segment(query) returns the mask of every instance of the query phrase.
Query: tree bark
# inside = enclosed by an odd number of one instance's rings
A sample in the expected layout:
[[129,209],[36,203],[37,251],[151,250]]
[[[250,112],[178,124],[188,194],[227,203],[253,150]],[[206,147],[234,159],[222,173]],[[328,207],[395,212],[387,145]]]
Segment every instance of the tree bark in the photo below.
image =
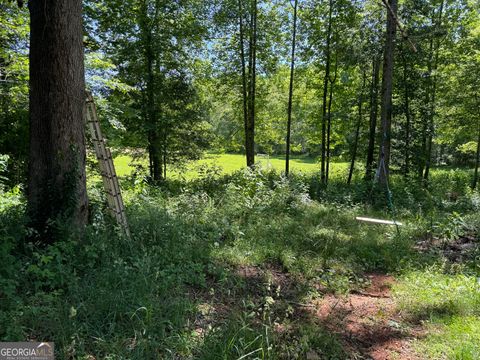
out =
[[478,121],[477,138],[477,146],[475,164],[474,175],[472,183],[472,189],[476,189],[478,181],[479,174],[480,158],[480,120]]
[[387,8],[387,17],[386,36],[384,54],[382,85],[381,120],[381,126],[382,140],[380,150],[378,168],[378,181],[383,184],[387,183],[389,178],[390,168],[391,135],[392,101],[393,76],[394,60],[396,25],[397,0],[389,0]]
[[337,76],[337,69],[338,64],[336,58],[335,62],[335,66],[334,75],[333,79],[329,77],[330,86],[329,95],[329,99],[327,113],[327,134],[326,157],[326,165],[325,184],[328,184],[329,176],[330,163],[331,143],[331,129],[332,125],[331,116],[331,108],[333,100],[334,86]]
[[[246,154],[249,147],[249,142],[247,141],[248,133],[249,125],[248,127],[249,121],[248,98],[247,87],[247,83],[246,64],[245,57],[244,38],[243,11],[242,0],[238,0],[239,22],[239,36],[240,54],[241,64],[242,86],[243,114],[244,122],[245,144]],[[247,155],[247,166],[249,166],[248,157]]]
[[362,75],[363,79],[362,85],[359,98],[358,109],[358,116],[355,133],[355,137],[352,151],[352,155],[349,173],[347,183],[350,186],[353,175],[356,157],[357,155],[358,146],[360,130],[363,117],[363,111],[362,113],[363,105],[363,98],[366,80],[366,75],[364,70]]
[[256,56],[257,48],[256,50],[257,34],[257,0],[252,0],[252,6],[251,19],[249,59],[249,76],[250,74],[249,104],[248,109],[249,113],[245,136],[246,138],[246,154],[247,166],[253,167],[255,163],[255,143],[254,139],[255,131],[255,115],[256,75]]
[[366,168],[366,172],[365,179],[370,182],[372,178],[373,168],[373,162],[375,149],[375,145],[377,124],[378,100],[378,87],[379,83],[380,63],[380,57],[374,57],[372,64],[372,77],[370,91],[370,113],[369,136],[369,140],[367,153]]
[[328,20],[327,35],[325,53],[325,72],[323,92],[322,120],[321,127],[322,127],[321,134],[322,139],[321,146],[321,180],[322,184],[326,184],[326,148],[327,114],[327,103],[328,87],[330,75],[330,46],[331,42],[332,22],[333,4],[333,0],[329,0],[329,11]]
[[297,19],[297,12],[298,0],[295,0],[294,5],[293,26],[292,45],[290,73],[289,94],[287,114],[287,126],[286,149],[286,155],[285,172],[288,177],[289,171],[290,145],[291,139],[291,127],[292,113],[293,91],[294,78],[295,58],[296,35]]
[[[438,37],[433,48],[434,43],[433,36],[435,36],[436,31],[434,31],[434,35],[432,35],[431,44],[431,49],[434,53],[433,64],[431,59],[429,65],[429,84],[430,100],[427,106],[429,107],[427,124],[428,128],[426,141],[425,156],[425,168],[423,174],[423,179],[425,183],[428,182],[432,158],[433,139],[435,128],[435,116],[436,94],[436,88],[437,80],[436,71],[438,67],[438,63],[440,44]],[[440,4],[438,19],[436,20],[433,14],[434,29],[437,30],[437,28],[441,26],[443,14],[444,2],[443,0]]]
[[167,178],[167,138],[166,134],[164,134],[162,154],[163,166],[163,179],[166,180]]
[[29,114],[30,134],[28,181],[27,195],[28,199],[28,211],[32,227],[38,231],[43,241],[47,243],[56,240],[55,230],[51,226],[52,222],[72,223],[81,229],[87,222],[88,208],[87,203],[85,161],[85,132],[84,109],[86,97],[85,93],[82,13],[82,0],[37,0],[29,2],[30,20],[30,95]]
[[430,119],[429,111],[430,109],[429,105],[431,102],[430,95],[431,97],[431,78],[433,59],[432,61],[433,53],[433,37],[431,37],[429,45],[429,57],[427,67],[427,88],[425,94],[425,99],[424,106],[422,109],[423,114],[422,129],[422,139],[421,154],[418,165],[418,177],[419,181],[422,181],[424,175],[424,171],[426,166],[427,150],[429,125]]
[[[150,175],[153,181],[156,182],[163,180],[162,171],[162,159],[159,146],[158,123],[157,115],[155,105],[155,96],[153,66],[153,52],[147,51],[146,55],[147,67],[147,81],[146,85],[147,99],[147,108],[148,120],[147,124],[148,142],[150,162]],[[146,47],[150,49],[150,46]]]
[[405,137],[405,162],[404,175],[408,176],[410,169],[410,135],[411,127],[410,104],[410,97],[408,77],[407,70],[407,62],[405,56],[403,59],[403,70],[404,92],[405,101],[404,104],[404,110],[406,119],[405,132],[406,130]]
[[139,24],[142,35],[143,45],[143,50],[145,69],[146,80],[145,84],[146,100],[146,129],[148,145],[150,172],[150,177],[155,182],[160,182],[163,178],[162,156],[160,146],[160,137],[158,131],[158,118],[156,109],[155,92],[156,89],[154,68],[155,64],[155,53],[153,47],[153,42],[152,25],[148,14],[147,3],[143,2],[140,9],[140,19]]

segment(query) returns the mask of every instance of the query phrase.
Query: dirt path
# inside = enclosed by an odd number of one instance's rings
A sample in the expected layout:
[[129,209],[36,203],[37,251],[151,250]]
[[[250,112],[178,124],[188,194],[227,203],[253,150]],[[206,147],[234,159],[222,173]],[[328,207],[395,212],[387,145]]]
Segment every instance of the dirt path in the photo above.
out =
[[[237,293],[208,292],[204,289],[189,295],[200,301],[199,308],[200,312],[194,321],[195,331],[200,337],[204,336],[208,328],[226,321],[232,312],[243,311],[241,299],[250,299],[257,309],[261,309],[266,295],[275,298],[272,317],[278,319],[275,329],[279,337],[287,342],[295,339],[298,329],[304,322],[319,325],[335,334],[341,342],[343,348],[348,355],[348,359],[363,360],[369,359],[378,360],[418,360],[423,359],[412,348],[413,340],[424,337],[426,332],[419,326],[405,325],[408,323],[402,317],[391,294],[391,286],[396,282],[392,276],[381,274],[367,274],[368,286],[361,290],[352,291],[347,295],[339,295],[324,293],[323,297],[304,303],[299,302],[303,295],[299,290],[299,281],[281,269],[273,266],[266,269],[255,266],[245,266],[237,268],[236,275],[245,281],[244,287]],[[291,325],[284,326],[286,305],[291,305],[295,310],[296,322],[285,321]],[[306,359],[317,360],[322,358],[312,348]],[[216,284],[212,284],[207,288],[214,288]]]
[[317,301],[313,310],[325,327],[334,332],[341,338],[347,351],[351,353],[353,358],[357,357],[376,360],[397,359],[408,360],[421,359],[415,353],[411,346],[412,339],[422,337],[422,329],[406,327],[403,323],[400,315],[391,296],[390,287],[396,281],[391,276],[379,274],[369,274],[370,285],[366,289],[353,292],[346,296],[325,295],[323,299]]

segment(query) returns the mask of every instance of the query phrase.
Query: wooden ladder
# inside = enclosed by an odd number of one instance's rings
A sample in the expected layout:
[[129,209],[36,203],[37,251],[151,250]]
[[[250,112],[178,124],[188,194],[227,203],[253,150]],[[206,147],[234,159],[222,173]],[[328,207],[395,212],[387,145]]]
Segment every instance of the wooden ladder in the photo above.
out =
[[116,220],[118,224],[123,230],[127,237],[130,237],[130,233],[128,225],[123,201],[119,184],[110,150],[106,146],[106,142],[102,134],[93,97],[91,93],[87,92],[85,115],[87,124],[90,132],[96,155],[98,161],[103,182],[107,197],[108,207],[111,214]]

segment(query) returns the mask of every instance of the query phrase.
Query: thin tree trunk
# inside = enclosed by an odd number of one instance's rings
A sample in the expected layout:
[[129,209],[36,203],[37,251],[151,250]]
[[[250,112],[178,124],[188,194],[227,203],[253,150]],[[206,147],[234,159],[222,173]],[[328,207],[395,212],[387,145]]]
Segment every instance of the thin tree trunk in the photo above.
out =
[[359,98],[358,109],[358,117],[356,126],[354,142],[352,151],[352,155],[349,173],[347,183],[350,186],[353,175],[356,157],[357,155],[358,146],[360,131],[363,115],[362,108],[363,110],[363,100],[364,92],[366,81],[366,75],[364,70],[363,73],[363,80]]
[[331,108],[333,100],[334,86],[337,76],[337,72],[338,64],[336,58],[335,63],[334,77],[333,79],[329,77],[330,87],[329,95],[329,99],[327,113],[327,132],[326,161],[326,165],[325,184],[328,184],[329,177],[330,161],[331,129],[332,125],[331,118]]
[[151,178],[155,182],[161,181],[163,179],[162,172],[162,163],[159,145],[158,124],[157,116],[155,106],[155,96],[153,66],[153,52],[150,52],[151,46],[147,45],[146,57],[147,65],[147,84],[146,82],[148,116],[147,133],[148,133],[150,164],[151,164],[150,173]]
[[163,152],[163,179],[166,180],[167,178],[167,151],[166,147],[164,147]]
[[167,180],[167,164],[168,146],[167,137],[168,135],[166,126],[164,125],[162,129],[162,135],[161,133],[162,142],[161,147],[162,171],[163,180]]
[[429,174],[432,158],[433,139],[434,131],[434,123],[435,101],[436,83],[436,79],[433,79],[432,90],[431,103],[429,112],[428,133],[426,146],[426,150],[425,169],[423,176],[423,181],[427,182],[429,178]]
[[[428,182],[430,169],[432,160],[433,139],[435,127],[435,112],[436,92],[437,78],[436,71],[438,67],[438,62],[440,45],[440,41],[437,37],[433,51],[434,51],[435,55],[434,54],[433,64],[429,65],[430,70],[429,73],[429,78],[431,78],[430,85],[431,97],[430,102],[426,105],[429,106],[428,115],[428,133],[426,141],[425,170],[423,174],[423,179],[425,183]],[[438,18],[435,22],[434,29],[437,29],[441,26],[443,14],[444,2],[443,0],[440,5]],[[433,44],[433,34],[432,36],[431,44]]]
[[475,164],[474,175],[472,183],[472,189],[475,189],[477,186],[479,174],[480,158],[480,120],[478,121],[477,138],[477,146]]
[[[242,0],[238,0],[239,20],[239,36],[240,54],[241,62],[242,84],[243,112],[244,121],[245,141],[245,149],[249,148],[248,147],[248,142],[247,140],[249,115],[248,106],[247,81],[246,66],[245,56],[244,41],[243,11]],[[247,160],[247,167],[248,165],[248,157]]]
[[405,163],[404,176],[408,176],[410,169],[410,135],[411,121],[409,101],[410,96],[409,91],[409,86],[407,72],[407,62],[404,56],[403,61],[404,70],[403,68],[404,92],[405,101],[404,106],[404,110],[406,119],[405,150]]
[[287,114],[287,127],[286,150],[286,155],[285,172],[288,177],[289,171],[290,145],[291,139],[291,127],[292,113],[293,91],[294,79],[295,57],[296,36],[297,18],[297,12],[298,0],[295,0],[294,5],[293,25],[292,46],[291,58],[290,75],[289,94]]
[[[435,128],[435,113],[436,91],[436,86],[437,80],[436,75],[433,75],[432,86],[431,91],[432,91],[431,95],[431,99],[429,113],[429,118],[428,127],[429,125],[427,141],[426,156],[424,176],[424,181],[427,182],[429,178],[429,173],[431,165],[432,160],[432,156],[433,140]],[[438,48],[435,58],[434,64],[433,71],[436,72],[438,61]]]
[[52,221],[71,222],[81,229],[87,222],[88,210],[86,188],[85,157],[85,135],[84,108],[86,97],[85,92],[82,11],[82,0],[37,0],[29,1],[30,19],[30,86],[29,119],[30,129],[28,186],[27,190],[28,210],[32,227],[37,230],[45,243],[55,241],[55,231],[51,228]]
[[325,72],[323,92],[322,122],[322,130],[321,137],[322,135],[321,152],[321,180],[322,184],[326,184],[326,148],[327,114],[327,102],[328,88],[330,73],[330,48],[331,40],[332,22],[333,4],[333,0],[329,0],[329,10],[328,23],[326,45],[325,54],[326,58],[325,67]]
[[254,11],[253,33],[252,68],[252,82],[251,105],[251,119],[250,123],[251,127],[250,131],[251,141],[251,165],[253,166],[255,162],[255,150],[254,148],[255,144],[254,137],[255,131],[255,126],[256,110],[255,112],[256,104],[256,84],[257,68],[256,70],[257,62],[257,14],[258,10],[257,5],[257,0],[254,0],[254,6],[253,13]]
[[257,0],[253,0],[252,4],[251,23],[250,40],[249,72],[250,78],[249,104],[248,108],[249,112],[248,121],[246,132],[246,148],[247,166],[253,167],[255,163],[255,143],[254,139],[255,119],[255,105],[256,83],[256,56],[257,48],[256,50],[257,34]]
[[375,148],[376,133],[377,123],[378,101],[378,87],[379,83],[380,63],[380,57],[374,57],[372,64],[372,77],[370,91],[370,113],[369,136],[369,140],[367,152],[366,168],[366,172],[365,179],[369,182],[372,178],[373,168],[373,164]]
[[391,137],[392,99],[393,77],[396,24],[397,0],[389,0],[388,4],[387,15],[386,40],[385,43],[383,68],[382,85],[381,120],[381,126],[382,140],[380,148],[379,161],[377,175],[378,173],[378,181],[383,184],[387,183],[389,178],[390,166]]
[[427,87],[425,95],[425,100],[423,109],[422,134],[422,140],[421,153],[420,160],[418,166],[418,177],[420,181],[423,179],[425,167],[426,167],[427,150],[428,136],[430,116],[429,113],[430,108],[429,105],[431,102],[431,79],[432,67],[433,59],[432,61],[433,53],[433,36],[430,40],[429,49],[429,58],[427,68]]

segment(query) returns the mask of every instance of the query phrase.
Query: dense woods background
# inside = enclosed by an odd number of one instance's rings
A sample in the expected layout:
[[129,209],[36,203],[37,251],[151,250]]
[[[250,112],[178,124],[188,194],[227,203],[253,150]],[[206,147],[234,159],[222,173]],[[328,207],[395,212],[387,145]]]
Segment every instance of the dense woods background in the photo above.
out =
[[[153,180],[163,179],[166,166],[198,158],[205,149],[215,152],[253,152],[273,155],[285,153],[293,23],[293,4],[283,1],[265,1],[260,4],[225,1],[206,2],[196,1],[116,1],[86,2],[84,11],[87,84],[99,101],[103,121],[111,142],[116,146],[144,148],[150,159],[149,171]],[[394,49],[391,141],[393,169],[413,177],[428,177],[431,165],[475,165],[479,124],[478,113],[478,5],[473,1],[404,1],[399,4],[398,13],[392,22],[398,28]],[[292,107],[291,152],[298,154],[350,161],[353,155],[369,167],[378,160],[379,144],[382,139],[381,106],[384,49],[387,8],[381,1],[338,1],[327,2],[303,1],[298,4],[297,45]],[[27,86],[28,22],[27,10],[2,4],[2,120],[3,134],[0,153],[10,156],[8,170],[13,184],[25,175]]]

